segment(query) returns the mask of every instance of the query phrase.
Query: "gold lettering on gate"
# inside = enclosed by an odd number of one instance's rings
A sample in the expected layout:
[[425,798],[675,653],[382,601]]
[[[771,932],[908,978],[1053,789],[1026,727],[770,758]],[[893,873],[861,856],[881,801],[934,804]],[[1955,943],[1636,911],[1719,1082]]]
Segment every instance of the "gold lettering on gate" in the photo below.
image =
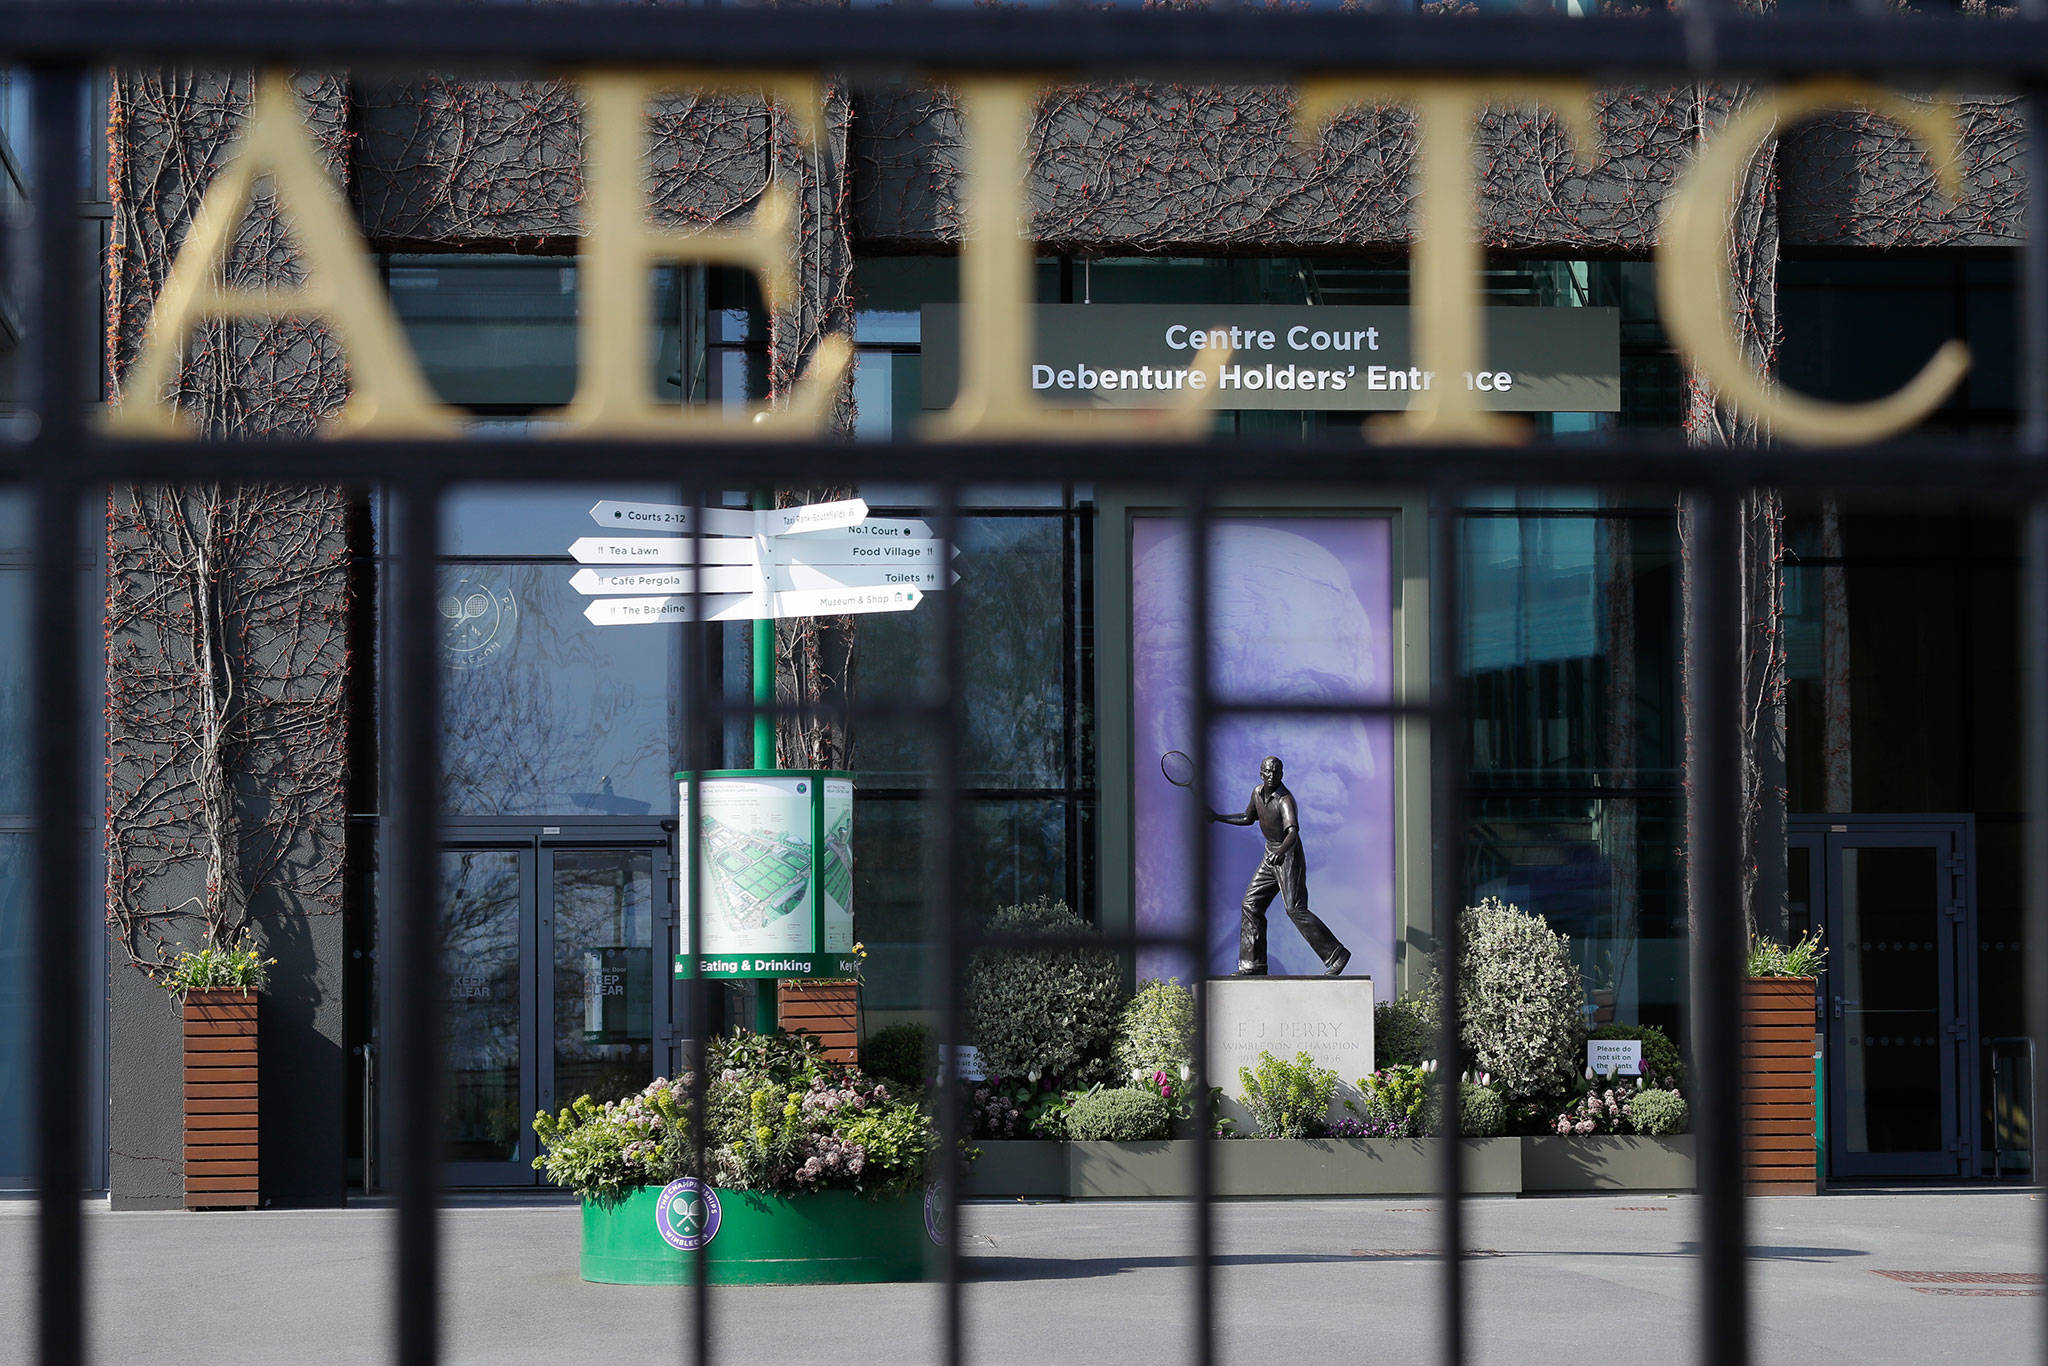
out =
[[795,306],[796,286],[791,260],[799,210],[790,192],[772,179],[746,227],[686,232],[646,224],[643,167],[647,105],[661,92],[677,89],[764,91],[796,118],[813,146],[820,136],[820,90],[814,81],[796,78],[592,73],[583,80],[585,112],[585,238],[581,263],[578,388],[563,414],[566,429],[581,434],[769,439],[826,433],[835,396],[852,361],[851,339],[834,333],[820,339],[807,373],[779,406],[757,405],[732,413],[660,403],[649,393],[650,271],[659,264],[692,262],[742,267],[755,274],[771,311]]
[[[325,321],[342,343],[350,370],[350,396],[331,425],[336,432],[377,436],[451,435],[460,431],[459,413],[435,400],[408,348],[374,271],[351,209],[309,145],[296,99],[284,74],[270,71],[258,77],[246,125],[224,169],[207,190],[165,281],[142,350],[124,377],[122,397],[104,417],[107,430],[130,435],[191,436],[194,426],[163,399],[192,329],[206,319],[308,317]],[[223,281],[228,253],[261,176],[272,179],[279,207],[296,241],[304,283],[295,288],[230,289]]]
[[[193,328],[210,319],[307,317],[331,326],[350,363],[350,396],[329,428],[340,435],[458,435],[463,416],[433,396],[397,323],[346,199],[317,160],[286,76],[270,71],[258,79],[245,127],[171,264],[144,343],[103,423],[110,432],[189,437],[195,428],[164,399]],[[586,76],[585,220],[577,393],[561,415],[576,432],[693,439],[821,435],[853,357],[850,337],[827,335],[786,402],[729,413],[659,402],[648,391],[651,269],[686,260],[753,271],[772,309],[793,304],[796,201],[772,178],[745,227],[687,233],[648,225],[642,172],[648,102],[665,90],[761,91],[787,111],[814,146],[822,133],[817,82],[790,74],[660,72]],[[1970,366],[1967,346],[1949,340],[1901,390],[1869,404],[1824,403],[1776,386],[1743,355],[1727,296],[1730,203],[1756,150],[1786,124],[1830,110],[1864,109],[1903,127],[1926,147],[1937,184],[1954,199],[1961,197],[1960,133],[1948,103],[1924,104],[1861,82],[1819,81],[1758,95],[1705,144],[1668,199],[1656,261],[1660,313],[1675,344],[1731,404],[1786,437],[1810,443],[1853,443],[1889,437],[1923,419],[1952,392]],[[1022,78],[971,78],[955,82],[966,130],[960,382],[954,405],[923,423],[923,436],[960,440],[1198,438],[1207,432],[1226,348],[1201,350],[1181,394],[1169,408],[1104,412],[1050,407],[1031,395],[1033,272],[1026,147],[1041,83]],[[1484,355],[1481,242],[1470,133],[1489,105],[1539,103],[1560,117],[1582,153],[1596,143],[1590,88],[1580,83],[1325,79],[1302,83],[1297,130],[1307,138],[1339,111],[1363,103],[1401,103],[1416,111],[1418,131],[1412,296],[1416,360],[1437,379],[1402,413],[1373,421],[1375,436],[1429,442],[1516,440],[1524,425],[1482,407],[1483,394],[1447,379],[1481,368]],[[234,235],[262,178],[269,178],[297,246],[304,282],[296,287],[228,288],[223,277]]]
[[1953,199],[1961,199],[1960,136],[1952,107],[1945,102],[1923,104],[1860,82],[1828,79],[1761,93],[1705,144],[1668,199],[1656,264],[1660,315],[1675,344],[1735,408],[1770,425],[1772,433],[1810,444],[1851,444],[1882,439],[1921,421],[1947,397],[1970,367],[1969,348],[1957,339],[1944,343],[1909,383],[1886,397],[1859,405],[1814,400],[1766,380],[1743,353],[1727,296],[1731,208],[1754,152],[1787,125],[1818,113],[1863,108],[1913,133],[1928,151],[1937,185]]
[[1208,433],[1218,373],[1230,350],[1203,348],[1195,358],[1180,396],[1162,409],[1097,411],[1057,408],[1039,402],[1027,388],[1033,353],[1034,260],[1029,218],[1027,145],[1041,83],[1015,77],[955,81],[968,150],[960,263],[961,312],[959,386],[953,406],[926,419],[920,434],[940,440],[1196,438]]
[[1497,84],[1460,80],[1375,81],[1369,78],[1326,78],[1303,82],[1297,110],[1297,133],[1305,139],[1340,111],[1364,103],[1397,103],[1413,109],[1417,123],[1416,213],[1412,235],[1411,303],[1416,357],[1433,382],[1405,411],[1368,423],[1368,431],[1384,440],[1510,442],[1525,434],[1526,422],[1484,409],[1481,393],[1453,380],[1482,369],[1484,357],[1484,313],[1480,282],[1484,265],[1473,162],[1472,129],[1488,106],[1541,104],[1561,119],[1582,158],[1598,143],[1590,88],[1577,82],[1521,81]]

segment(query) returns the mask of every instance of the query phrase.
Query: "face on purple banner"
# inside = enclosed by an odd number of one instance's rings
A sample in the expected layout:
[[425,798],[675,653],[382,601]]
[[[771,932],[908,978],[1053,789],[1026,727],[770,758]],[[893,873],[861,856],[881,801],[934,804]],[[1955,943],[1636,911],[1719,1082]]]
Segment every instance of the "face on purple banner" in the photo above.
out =
[[[1196,752],[1190,667],[1194,625],[1188,601],[1189,531],[1174,517],[1140,517],[1132,529],[1136,923],[1145,932],[1186,933],[1186,916],[1199,904],[1207,953],[1201,975],[1228,975],[1238,964],[1240,903],[1265,851],[1258,829],[1204,824],[1211,847],[1211,884],[1196,898],[1188,813],[1193,805],[1233,814],[1245,811],[1265,754],[1280,757],[1300,814],[1310,908],[1354,954],[1346,972],[1391,984],[1394,940],[1394,777],[1391,720],[1250,715],[1220,719],[1212,733],[1207,792],[1191,791],[1168,782],[1160,763],[1167,751]],[[1215,699],[1233,703],[1350,703],[1387,700],[1391,695],[1391,525],[1386,519],[1362,517],[1266,518],[1216,520],[1210,529],[1210,676]],[[1322,967],[1276,899],[1268,909],[1268,963],[1272,975],[1321,973]],[[1188,963],[1156,949],[1140,956],[1140,976],[1188,975]]]

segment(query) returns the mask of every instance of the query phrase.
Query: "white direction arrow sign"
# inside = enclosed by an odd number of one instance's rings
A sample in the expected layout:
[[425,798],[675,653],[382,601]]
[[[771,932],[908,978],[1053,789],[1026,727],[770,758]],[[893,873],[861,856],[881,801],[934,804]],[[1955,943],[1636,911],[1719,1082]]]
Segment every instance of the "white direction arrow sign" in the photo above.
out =
[[959,572],[934,566],[860,564],[856,565],[819,565],[804,563],[777,565],[772,571],[774,586],[779,589],[878,587],[912,586],[926,592],[941,590],[959,579]]
[[865,541],[879,539],[932,538],[934,534],[930,524],[920,519],[882,518],[868,517],[857,524],[848,526],[835,533],[834,539],[845,537]]
[[743,509],[700,508],[663,504],[601,500],[589,510],[594,521],[613,530],[645,531],[726,536],[752,536],[755,532],[755,513]]
[[763,586],[759,573],[751,564],[708,566],[696,571],[697,581],[693,586],[691,568],[616,571],[581,568],[573,574],[569,583],[577,592],[587,596],[604,595],[688,594],[695,587],[706,593],[745,593],[759,591]]
[[856,498],[846,500],[781,509],[763,510],[755,513],[757,534],[787,535],[825,531],[841,531],[862,525],[867,516],[867,506],[863,499]]
[[583,614],[595,625],[629,625],[698,620],[725,620],[906,611],[914,609],[923,595],[915,588],[891,587],[784,591],[760,594],[711,595],[702,598],[680,597],[602,598],[587,604]]
[[[960,578],[957,571],[927,567],[883,565],[819,566],[800,563],[770,566],[766,580],[752,565],[708,566],[697,571],[697,587],[706,594],[740,594],[779,590],[902,586],[928,591],[943,589]],[[692,591],[692,571],[688,568],[613,571],[584,567],[572,574],[569,585],[583,596],[631,596],[687,594]]]
[[837,535],[818,535],[797,541],[775,542],[768,547],[770,562],[777,564],[838,565],[934,565],[941,562],[941,541],[916,539],[883,540],[865,543],[849,543]]
[[695,538],[677,536],[673,537],[585,537],[574,540],[568,549],[572,557],[582,564],[688,565],[693,562],[710,565],[750,565],[754,563],[755,547],[752,538]]
[[694,562],[706,565],[749,565],[759,563],[757,553],[770,565],[800,563],[816,565],[938,564],[940,541],[911,539],[849,542],[833,532],[784,541],[770,541],[757,548],[756,538],[681,537],[583,537],[572,542],[568,551],[579,564],[687,566]]
[[[858,498],[826,503],[756,511],[609,500],[600,500],[590,510],[590,516],[599,524],[617,530],[651,531],[719,536],[785,535],[857,529],[867,517],[867,504]],[[904,531],[890,530],[886,535],[904,535]]]

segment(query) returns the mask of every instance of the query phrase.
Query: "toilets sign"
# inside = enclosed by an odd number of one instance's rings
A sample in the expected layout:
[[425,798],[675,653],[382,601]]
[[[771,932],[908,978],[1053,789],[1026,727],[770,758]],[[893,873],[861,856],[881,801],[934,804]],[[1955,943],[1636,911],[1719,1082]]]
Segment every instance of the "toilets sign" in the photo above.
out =
[[[1620,406],[1618,309],[1585,307],[1505,307],[1485,309],[1484,361],[1471,370],[1448,376],[1423,368],[1413,342],[1412,310],[1400,306],[1042,305],[1035,309],[1035,343],[1026,381],[1033,395],[1049,405],[1153,409],[1186,400],[1191,391],[1204,391],[1215,409],[1396,411],[1450,384],[1494,412],[1617,412]],[[923,308],[924,407],[941,410],[954,403],[959,365],[960,309],[948,304]],[[1204,350],[1227,357],[1211,373],[1194,363]]]

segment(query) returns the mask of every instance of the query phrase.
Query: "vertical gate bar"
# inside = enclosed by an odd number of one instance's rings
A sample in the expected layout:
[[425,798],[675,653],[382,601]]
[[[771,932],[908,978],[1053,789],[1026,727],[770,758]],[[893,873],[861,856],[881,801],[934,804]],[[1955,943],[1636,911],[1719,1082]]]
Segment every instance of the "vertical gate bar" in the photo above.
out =
[[[930,809],[939,819],[926,895],[927,921],[938,929],[938,976],[943,993],[940,1010],[940,1040],[948,1051],[938,1098],[941,1151],[939,1167],[946,1236],[940,1254],[945,1274],[941,1338],[945,1366],[957,1366],[965,1360],[960,1248],[965,1234],[960,1209],[965,1173],[962,1151],[963,1111],[958,1073],[964,1036],[963,992],[967,958],[960,915],[961,829],[958,806],[962,731],[961,685],[963,660],[957,592],[938,592],[925,600],[937,603],[937,656],[943,685]],[[959,489],[950,482],[941,487],[938,510],[939,572],[944,575],[959,534]]]
[[440,936],[436,917],[440,791],[438,653],[436,645],[435,564],[439,543],[441,485],[429,475],[407,481],[395,501],[393,619],[387,668],[392,679],[386,762],[391,773],[387,878],[384,884],[393,996],[392,1068],[398,1113],[394,1130],[398,1244],[395,1259],[396,1360],[403,1366],[430,1366],[438,1359],[439,1277],[437,1207],[440,1170],[439,1096],[442,1082]]
[[[2022,938],[2026,955],[2024,988],[2026,1031],[2034,1045],[2029,1051],[2028,1119],[2030,1136],[2039,1133],[2043,1076],[2038,1060],[2048,1049],[2048,883],[2048,502],[2036,501],[2030,508],[2025,538],[2022,629],[2023,747],[2025,838]],[[2024,214],[2021,284],[2021,448],[2035,462],[2048,456],[2048,213],[2042,210],[2048,180],[2048,86],[2036,84],[2025,90],[2022,126],[2030,130],[2023,153],[2028,196]],[[2021,0],[2022,15],[2037,20],[2048,17],[2048,0]],[[2031,1137],[2029,1180],[2040,1182],[2041,1143]],[[2037,1313],[2037,1330],[2048,1338],[2048,1297]],[[2048,1266],[2048,1220],[2041,1225],[2044,1266]]]
[[1690,496],[1692,608],[1686,622],[1685,701],[1691,736],[1688,758],[1687,847],[1693,1037],[1700,1105],[1697,1133],[1697,1178],[1701,1209],[1700,1360],[1710,1366],[1744,1366],[1748,1359],[1745,1205],[1742,1184],[1741,981],[1746,951],[1746,922],[1740,901],[1738,807],[1739,763],[1737,709],[1740,688],[1739,535],[1737,499],[1722,490]]
[[[703,621],[703,533],[689,538],[689,619],[676,634],[680,645],[676,652],[680,686],[681,753],[689,799],[680,806],[690,819],[677,821],[677,884],[684,892],[679,912],[681,945],[690,969],[685,979],[689,1022],[686,1049],[688,1074],[689,1162],[685,1174],[710,1184],[704,1157],[709,1020],[706,983],[698,973],[702,950],[701,918],[694,912],[699,902],[700,773],[710,767],[723,767],[726,699],[721,685],[714,712],[719,739],[716,755],[708,764],[700,724],[705,645],[720,626]],[[707,1366],[712,1361],[708,1239],[689,1252],[693,1272],[687,1292],[690,1319],[684,1360],[695,1366]],[[680,506],[705,508],[713,503],[706,489],[680,489]],[[670,991],[675,980],[672,965],[669,969]],[[758,648],[758,635],[750,633],[749,640]]]
[[[2042,1077],[2037,1059],[2048,1036],[2048,947],[2041,928],[2048,925],[2048,502],[2036,502],[2029,508],[2024,549],[2022,688],[2024,693],[2023,736],[2025,839],[2022,942],[2026,945],[2025,981],[2026,1029],[2035,1046],[2029,1049],[2028,1121],[2031,1183],[2039,1183],[2042,1146],[2038,1134]],[[2044,354],[2035,344],[2048,339],[2048,318],[2037,311],[2029,280],[2026,364],[2030,369],[2044,364]],[[2031,223],[2025,249],[2029,262],[2043,255],[2044,249]],[[2035,407],[2033,390],[2040,377],[2027,378],[2030,429],[2042,410]],[[2048,1329],[2048,1298],[2037,1312],[2037,1335]],[[2029,118],[2048,112],[2048,101],[2029,99]],[[2048,1232],[2037,1224],[2037,1231],[2048,1248]],[[2039,154],[2030,149],[2030,173]],[[2031,445],[2029,453],[2039,458],[2040,447]],[[2048,1254],[2042,1254],[2043,1267],[2048,1270]],[[2031,185],[2048,184],[2037,178]]]
[[1459,489],[1447,485],[1437,491],[1430,535],[1431,566],[1430,607],[1431,702],[1429,728],[1432,805],[1432,876],[1438,974],[1445,987],[1440,996],[1440,1031],[1437,1047],[1445,1118],[1441,1126],[1439,1183],[1443,1202],[1441,1240],[1443,1258],[1439,1330],[1440,1360],[1447,1366],[1461,1366],[1465,1355],[1464,1236],[1460,1089],[1449,1077],[1460,1073],[1462,1006],[1459,990],[1466,874],[1468,734],[1462,655],[1462,526]]
[[32,267],[38,276],[33,301],[35,515],[32,697],[35,809],[35,903],[48,910],[33,918],[37,943],[36,1131],[38,1342],[42,1362],[65,1366],[86,1359],[81,1193],[85,1180],[85,911],[81,837],[83,807],[78,545],[81,487],[61,474],[75,458],[87,399],[78,366],[85,349],[77,174],[81,133],[79,68],[38,66],[32,73],[35,163]]
[[[1208,978],[1207,915],[1212,863],[1206,804],[1210,783],[1214,714],[1210,660],[1210,547],[1213,489],[1204,481],[1191,488],[1188,595],[1194,628],[1190,647],[1189,686],[1195,700],[1193,801],[1189,805],[1188,827],[1193,831],[1193,902],[1186,910],[1193,978],[1199,982]],[[1194,1048],[1198,1068],[1204,1070],[1196,1110],[1199,1127],[1194,1153],[1196,1314],[1194,1366],[1214,1366],[1217,1356],[1215,1344],[1215,1301],[1214,1156],[1211,1137],[1216,1130],[1209,1087],[1227,1084],[1227,1079],[1207,1076],[1211,996],[1204,991],[1196,1014]]]

